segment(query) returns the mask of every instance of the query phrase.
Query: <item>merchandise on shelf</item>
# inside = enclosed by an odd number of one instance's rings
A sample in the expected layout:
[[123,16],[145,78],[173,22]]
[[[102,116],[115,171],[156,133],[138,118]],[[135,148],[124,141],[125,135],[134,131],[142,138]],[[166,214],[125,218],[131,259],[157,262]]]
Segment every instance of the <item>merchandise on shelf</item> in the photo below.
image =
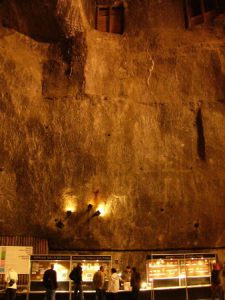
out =
[[209,254],[201,253],[199,254],[152,254],[151,256],[147,256],[147,275],[148,285],[154,288],[160,288],[177,287],[184,288],[190,286],[209,286],[212,266],[216,261],[216,255],[208,253]]

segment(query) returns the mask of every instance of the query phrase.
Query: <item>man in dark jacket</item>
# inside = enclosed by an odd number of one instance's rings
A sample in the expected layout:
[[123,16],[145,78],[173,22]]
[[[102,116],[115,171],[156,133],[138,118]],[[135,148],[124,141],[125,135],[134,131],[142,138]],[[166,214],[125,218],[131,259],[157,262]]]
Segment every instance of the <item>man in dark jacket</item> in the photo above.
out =
[[54,269],[54,264],[51,264],[51,265],[50,269],[49,269],[44,272],[43,279],[43,283],[46,289],[45,300],[55,300],[55,296],[56,290],[58,286],[57,281],[57,274],[55,270]]
[[69,276],[71,280],[73,280],[74,285],[74,289],[73,300],[76,300],[79,292],[79,296],[80,300],[83,300],[83,295],[82,278],[82,264],[80,263],[78,263],[76,267],[74,267]]
[[214,264],[211,273],[211,299],[213,300],[217,298],[220,298],[220,281],[219,277],[220,271],[220,265],[218,264]]
[[132,295],[132,300],[138,300],[139,296],[139,292],[141,284],[141,279],[140,274],[136,269],[135,267],[132,268],[131,279]]

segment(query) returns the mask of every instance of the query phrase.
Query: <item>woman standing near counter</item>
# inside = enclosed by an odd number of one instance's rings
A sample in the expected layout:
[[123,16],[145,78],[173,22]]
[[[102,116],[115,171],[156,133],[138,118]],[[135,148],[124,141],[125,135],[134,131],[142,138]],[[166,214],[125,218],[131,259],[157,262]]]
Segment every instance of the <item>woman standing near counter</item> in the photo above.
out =
[[117,273],[115,268],[112,268],[111,271],[111,276],[109,282],[108,290],[107,290],[108,292],[113,294],[113,295],[112,299],[115,300],[118,298],[118,293],[120,285],[120,278],[118,274]]
[[5,274],[6,290],[5,299],[8,300],[15,300],[16,296],[17,284],[18,279],[18,275],[16,271],[14,269],[10,268],[8,272]]

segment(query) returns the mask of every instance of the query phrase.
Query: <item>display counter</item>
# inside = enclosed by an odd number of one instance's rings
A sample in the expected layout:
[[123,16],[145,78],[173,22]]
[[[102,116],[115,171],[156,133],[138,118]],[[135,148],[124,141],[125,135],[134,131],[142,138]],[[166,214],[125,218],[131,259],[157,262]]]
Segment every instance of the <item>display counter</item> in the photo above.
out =
[[104,266],[105,272],[105,278],[106,284],[109,279],[110,271],[112,265],[112,261],[111,256],[84,255],[82,256],[78,255],[72,256],[54,255],[31,255],[31,263],[30,284],[29,293],[38,292],[44,292],[44,286],[42,281],[45,270],[49,268],[51,264],[54,264],[54,268],[57,273],[57,277],[58,287],[57,292],[61,292],[68,293],[73,291],[73,282],[69,279],[69,275],[71,271],[78,263],[82,263],[82,270],[83,290],[93,290],[92,284],[94,273],[99,270],[100,266]]
[[84,291],[93,289],[93,277],[95,272],[99,270],[100,266],[104,266],[104,270],[106,285],[108,281],[110,276],[110,271],[112,267],[112,260],[111,256],[105,256],[87,255],[83,256],[77,255],[76,256],[72,256],[72,268],[78,264],[78,263],[82,263],[82,273],[83,289]]
[[[210,299],[210,278],[212,266],[216,261],[216,254],[195,253],[193,254],[152,254],[147,257],[146,265],[147,279],[147,288],[141,290],[139,300],[188,300]],[[54,264],[57,274],[57,278],[59,287],[56,293],[56,300],[71,300],[73,293],[73,284],[69,277],[70,272],[78,263],[82,262],[84,295],[85,300],[95,300],[95,292],[92,285],[93,275],[98,270],[101,265],[105,267],[105,276],[106,283],[109,278],[112,265],[112,261],[111,256],[83,255],[33,255],[31,258],[31,264],[30,275],[21,279],[17,294],[17,300],[43,300],[45,291],[42,281],[45,270],[49,268],[51,264]],[[131,292],[122,290],[118,292],[118,300],[131,300]],[[105,300],[113,300],[113,295],[107,292]],[[0,298],[4,299],[4,294],[2,291]]]
[[[28,294],[17,294],[17,299],[20,300],[43,300],[44,298],[44,292],[31,292]],[[57,291],[56,294],[56,300],[71,300],[74,293],[70,292],[61,292]],[[117,295],[117,299],[120,300],[130,300],[131,298],[131,292],[125,291],[119,291]],[[139,296],[139,300],[150,300],[152,299],[150,290],[141,290]],[[95,291],[84,291],[84,300],[95,300]],[[113,294],[111,293],[106,293],[106,300],[114,300]],[[4,294],[0,292],[0,299],[4,299]]]
[[199,287],[206,287],[210,286],[211,282],[211,272],[212,266],[216,261],[216,254],[208,254],[200,253],[198,254],[153,254],[147,257],[146,269],[147,273],[147,282],[148,286],[155,290],[159,289],[178,288]]
[[31,262],[30,285],[30,292],[33,292],[44,291],[44,287],[42,279],[43,279],[44,272],[49,268],[51,264],[54,264],[54,269],[56,270],[57,274],[58,287],[58,291],[69,292],[71,283],[69,279],[69,275],[71,268],[71,260],[70,256],[61,256],[55,255],[57,256],[49,255],[32,255],[31,258]]
[[[210,299],[211,295],[210,291],[210,287],[191,287],[187,288],[178,288],[156,289],[144,289],[140,291],[139,296],[139,300],[189,300]],[[16,300],[43,300],[45,292],[43,290],[38,292],[32,292],[28,293],[24,292],[17,292]],[[72,300],[73,292],[56,291],[56,300]],[[117,293],[117,300],[131,300],[131,292],[122,290]],[[84,300],[95,300],[95,291],[84,291]],[[106,300],[114,300],[113,293],[106,293]],[[2,291],[0,294],[0,299],[4,300],[4,294]]]

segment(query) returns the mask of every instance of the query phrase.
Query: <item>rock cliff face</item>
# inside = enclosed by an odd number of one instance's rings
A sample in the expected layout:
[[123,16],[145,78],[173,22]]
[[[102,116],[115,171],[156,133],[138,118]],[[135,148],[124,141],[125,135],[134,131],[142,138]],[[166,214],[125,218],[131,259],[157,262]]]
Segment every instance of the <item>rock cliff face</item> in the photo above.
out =
[[[224,215],[225,211],[224,193],[225,189],[225,121],[225,26],[224,15],[218,16],[212,24],[198,25],[192,31],[184,28],[183,5],[180,0],[142,1],[135,0],[123,2],[126,8],[125,31],[122,36],[94,30],[95,10],[94,1],[86,0],[30,1],[4,0],[0,2],[1,27],[0,34],[0,183],[1,234],[35,235],[49,239],[51,248],[96,249],[110,248],[115,249],[156,249],[210,247],[225,247]],[[91,217],[100,204],[105,208],[105,215]],[[75,210],[70,217],[66,216],[66,210]],[[87,206],[91,202],[93,207],[88,213]],[[63,222],[63,228],[56,227]]]

